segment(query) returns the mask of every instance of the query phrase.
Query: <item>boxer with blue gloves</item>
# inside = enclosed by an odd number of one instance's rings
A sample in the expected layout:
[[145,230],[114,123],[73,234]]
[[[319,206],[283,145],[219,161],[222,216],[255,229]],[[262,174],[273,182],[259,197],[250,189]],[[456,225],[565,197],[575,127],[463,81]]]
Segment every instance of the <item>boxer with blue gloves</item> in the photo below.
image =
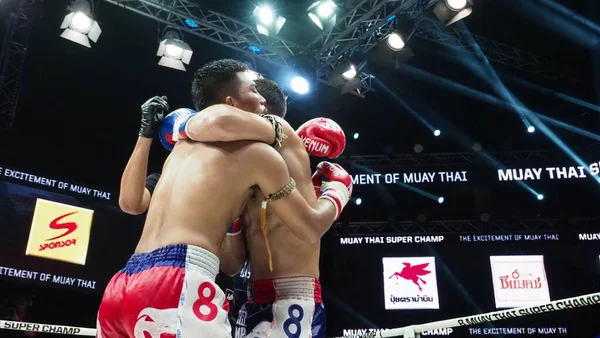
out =
[[[264,143],[246,141],[206,143],[179,139],[165,163],[160,180],[151,199],[143,231],[135,252],[123,269],[112,278],[105,291],[98,314],[98,337],[135,337],[167,335],[171,336],[209,338],[231,337],[231,329],[228,325],[227,314],[229,306],[222,291],[214,284],[219,265],[218,252],[229,226],[247,203],[250,194],[259,190],[265,197],[263,203],[268,204],[290,230],[302,240],[311,241],[318,237],[323,224],[331,224],[349,198],[351,188],[347,187],[348,174],[342,176],[340,171],[328,176],[332,181],[323,184],[324,188],[320,198],[315,199],[312,182],[302,182],[302,191],[309,189],[313,201],[309,204],[290,176],[285,161],[274,148]],[[264,100],[259,94],[245,64],[232,60],[219,60],[205,65],[194,74],[192,91],[196,108],[223,103],[251,112],[260,113],[263,109]],[[285,135],[280,122],[270,116],[264,116],[272,128],[274,137],[270,142],[277,147],[281,145]]]

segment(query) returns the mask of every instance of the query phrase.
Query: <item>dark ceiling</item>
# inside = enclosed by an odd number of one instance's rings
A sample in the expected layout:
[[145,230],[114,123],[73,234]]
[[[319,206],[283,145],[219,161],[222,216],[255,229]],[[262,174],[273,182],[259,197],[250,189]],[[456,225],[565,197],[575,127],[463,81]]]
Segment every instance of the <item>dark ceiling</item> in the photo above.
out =
[[[107,176],[115,187],[137,136],[139,107],[148,97],[159,94],[168,95],[173,108],[190,107],[189,88],[192,72],[180,72],[158,66],[155,54],[161,27],[155,21],[99,0],[96,16],[104,30],[97,44],[88,49],[60,38],[59,26],[69,4],[67,0],[44,1],[42,19],[37,23],[32,34],[15,124],[11,132],[2,135],[11,162],[31,168],[43,166],[58,176],[75,177],[98,184],[105,184]],[[297,126],[311,117],[326,116],[337,120],[349,136],[356,132],[360,133],[359,141],[349,138],[346,155],[363,155],[411,152],[416,143],[422,144],[425,152],[449,152],[470,151],[474,141],[489,150],[555,148],[540,132],[529,136],[515,113],[421,80],[401,70],[377,73],[376,90],[363,99],[348,95],[342,96],[330,87],[320,86],[309,95],[291,103],[288,115],[292,125]],[[576,30],[570,29],[571,35],[559,31],[578,24],[548,26],[543,23],[554,19],[545,12],[531,12],[531,8],[543,8],[539,0],[480,0],[475,2],[474,13],[463,22],[473,34],[484,36],[547,57],[555,70],[572,74],[561,80],[548,80],[504,66],[492,64],[499,73],[516,75],[538,85],[564,92],[587,101],[599,103],[600,97],[594,83],[590,41],[582,42]],[[443,77],[485,93],[496,95],[486,78],[476,76],[467,65],[475,61],[435,43],[416,39],[412,43],[416,56],[408,62],[409,67]],[[592,131],[598,129],[598,114],[504,80],[507,86],[531,109]],[[306,22],[304,11],[310,2],[289,0],[277,3],[290,18],[282,33],[286,38],[298,41],[317,32]],[[232,50],[194,36],[185,36],[195,52],[188,69],[192,70],[215,58],[239,58]],[[221,12],[242,20],[250,20],[251,1],[198,1],[199,6]],[[560,2],[588,20],[599,20],[591,15],[597,0]],[[437,139],[391,95],[398,97],[445,133]],[[588,145],[591,140],[556,130],[569,146]],[[156,145],[152,165],[158,170],[166,153]],[[357,1],[349,1],[341,6],[350,7]],[[524,1],[530,2],[531,6],[521,6]]]

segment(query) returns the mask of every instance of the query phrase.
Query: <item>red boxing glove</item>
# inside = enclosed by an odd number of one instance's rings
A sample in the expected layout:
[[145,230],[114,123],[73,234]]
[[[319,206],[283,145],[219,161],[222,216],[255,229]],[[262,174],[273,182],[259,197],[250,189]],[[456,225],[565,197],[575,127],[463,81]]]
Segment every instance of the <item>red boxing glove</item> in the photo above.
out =
[[242,229],[242,224],[240,219],[238,218],[233,222],[231,227],[229,229],[228,228],[227,235],[237,235],[241,233]]
[[298,128],[297,132],[304,144],[308,153],[317,157],[327,157],[333,159],[341,155],[345,148],[346,142],[346,138],[343,131],[339,125],[331,119],[323,118],[316,118],[308,121]]
[[316,187],[319,182],[319,178],[315,178],[315,176],[320,176],[320,190],[321,194],[319,199],[327,199],[333,203],[336,208],[336,220],[340,217],[342,210],[349,201],[352,193],[353,186],[351,177],[340,165],[324,161],[318,164],[316,173],[313,176],[313,185]]

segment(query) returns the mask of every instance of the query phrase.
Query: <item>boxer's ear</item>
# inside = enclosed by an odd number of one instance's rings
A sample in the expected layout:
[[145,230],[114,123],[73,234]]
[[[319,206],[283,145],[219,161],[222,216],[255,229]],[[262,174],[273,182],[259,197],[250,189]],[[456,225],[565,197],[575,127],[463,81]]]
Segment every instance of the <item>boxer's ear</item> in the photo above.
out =
[[236,106],[235,105],[233,97],[229,96],[228,95],[225,99],[225,104],[232,106]]

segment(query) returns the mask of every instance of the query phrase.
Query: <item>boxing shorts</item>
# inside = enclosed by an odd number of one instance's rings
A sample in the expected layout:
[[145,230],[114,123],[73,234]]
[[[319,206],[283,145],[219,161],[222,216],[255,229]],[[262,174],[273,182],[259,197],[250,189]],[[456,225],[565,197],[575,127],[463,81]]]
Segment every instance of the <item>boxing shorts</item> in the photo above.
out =
[[116,274],[107,286],[98,312],[97,337],[111,338],[130,337],[140,338],[153,337],[170,338],[181,337],[185,338],[192,337],[220,338],[231,337],[231,326],[228,320],[229,305],[222,290],[214,283],[219,269],[219,260],[215,255],[204,249],[193,246],[179,244],[166,246],[148,253],[134,254],[126,264],[125,268]]
[[245,303],[239,311],[235,329],[235,338],[247,337],[252,338],[325,338],[326,325],[325,320],[325,309],[322,301],[320,284],[317,279],[306,277],[294,277],[282,279],[254,281],[250,283],[248,290],[249,301]]

